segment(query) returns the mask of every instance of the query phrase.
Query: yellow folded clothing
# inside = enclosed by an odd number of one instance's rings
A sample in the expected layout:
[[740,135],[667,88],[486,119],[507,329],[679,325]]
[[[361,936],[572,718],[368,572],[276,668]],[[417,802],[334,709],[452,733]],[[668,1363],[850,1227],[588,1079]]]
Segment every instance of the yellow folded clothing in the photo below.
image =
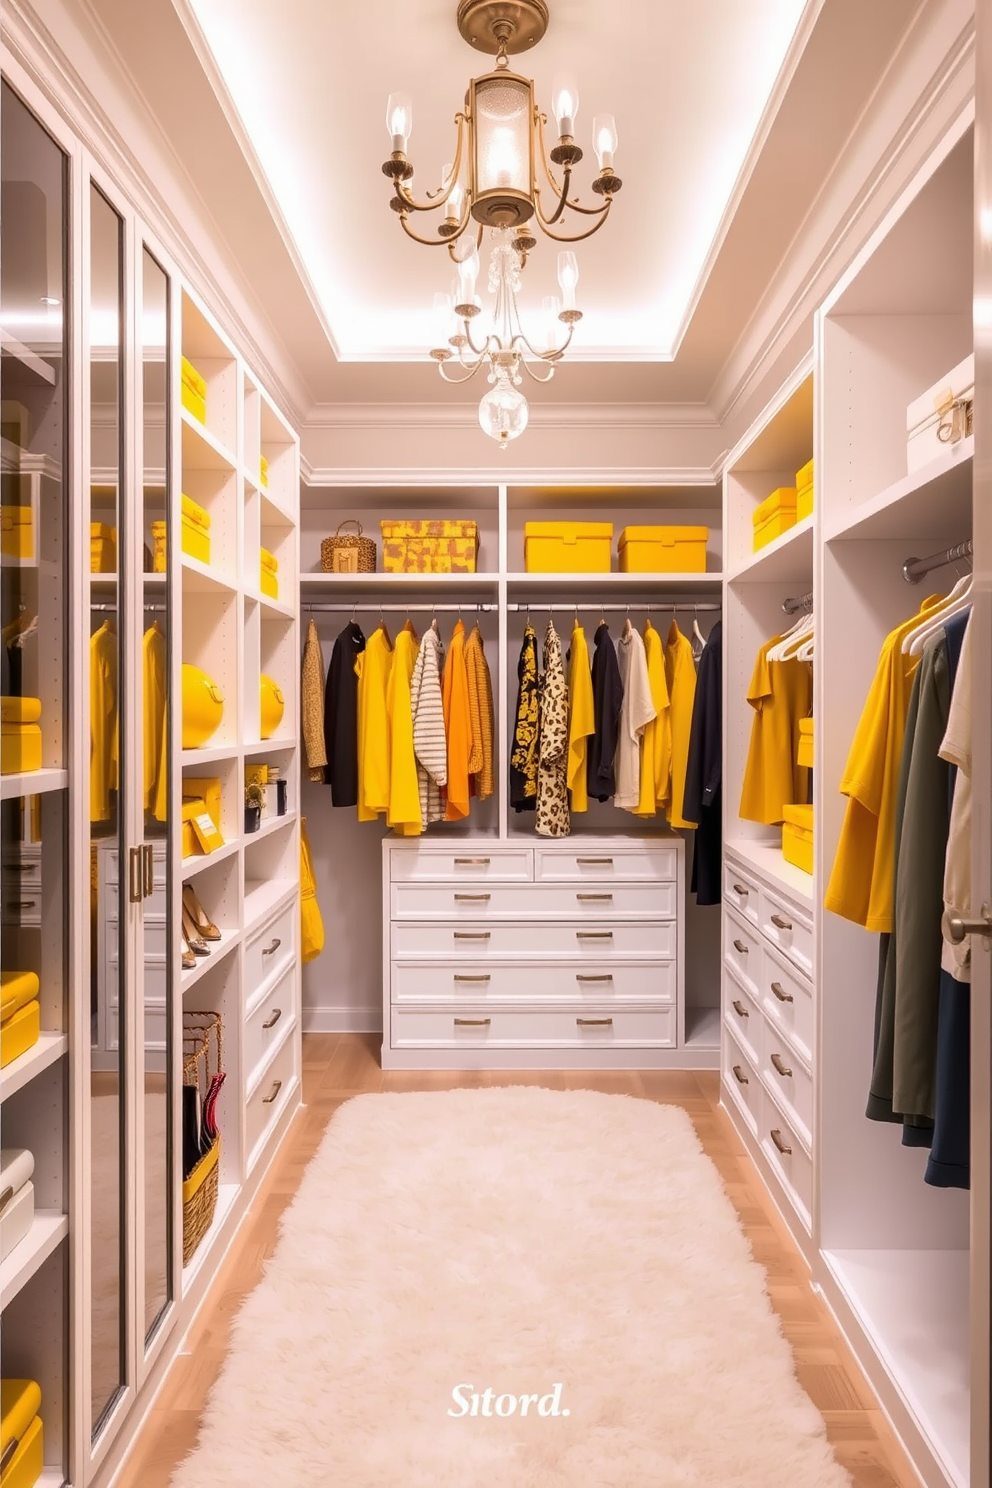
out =
[[39,997],[40,984],[37,974],[31,971],[4,970],[0,974],[0,1021],[5,1022],[23,1007]]
[[35,698],[15,696],[3,696],[0,700],[0,722],[11,724],[33,724],[40,721],[42,710],[41,700]]

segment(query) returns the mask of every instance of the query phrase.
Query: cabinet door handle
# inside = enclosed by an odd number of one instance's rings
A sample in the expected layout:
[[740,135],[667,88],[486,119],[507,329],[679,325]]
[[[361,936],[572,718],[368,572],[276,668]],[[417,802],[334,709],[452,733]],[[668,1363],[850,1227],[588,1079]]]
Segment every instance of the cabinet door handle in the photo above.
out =
[[735,892],[742,897],[748,897],[750,890],[745,886],[736,882],[732,884],[732,886]]
[[770,1061],[780,1076],[787,1077],[793,1076],[793,1070],[785,1065],[780,1055],[773,1052],[770,1056]]
[[786,1003],[790,1003],[794,1002],[794,996],[790,993],[785,992],[780,983],[776,982],[771,982],[771,989],[776,998],[781,1002]]
[[576,1017],[576,1024],[581,1027],[613,1026],[613,1017],[597,1018],[599,1019]]
[[454,857],[454,864],[457,866],[489,866],[491,862],[490,857]]
[[488,984],[491,980],[491,974],[473,975],[455,974],[453,979],[455,983]]
[[481,940],[485,941],[491,939],[491,932],[460,932],[454,931],[452,937],[456,940]]
[[129,898],[131,903],[139,903],[143,897],[141,852],[140,848],[132,847],[129,851]]
[[154,891],[154,865],[153,848],[151,844],[143,844],[140,849],[142,860],[142,876],[143,898],[150,897]]
[[613,940],[613,931],[600,931],[590,932],[576,931],[576,937],[581,940]]
[[791,922],[778,915],[774,914],[771,917],[771,923],[780,930],[791,931],[793,926]]
[[578,865],[585,866],[613,866],[615,860],[611,857],[577,857],[576,861]]
[[614,897],[612,893],[576,893],[577,900],[581,902],[590,902],[594,901],[603,902],[613,902]]
[[749,1010],[738,1000],[734,1000],[732,1006],[739,1016],[745,1018],[749,1018]]
[[747,1076],[744,1075],[739,1065],[734,1065],[731,1070],[739,1084],[744,1085],[750,1084]]
[[34,900],[21,900],[19,901],[12,901],[8,906],[8,910],[14,910],[35,908],[38,902]]
[[576,974],[576,981],[579,983],[612,983],[613,979],[613,974],[592,974],[588,975],[582,974]]
[[782,1137],[781,1131],[777,1129],[771,1129],[769,1134],[777,1150],[784,1155],[792,1155],[792,1147],[786,1144]]
[[453,1021],[455,1026],[476,1027],[485,1027],[491,1025],[491,1018],[471,1019],[455,1017]]
[[739,939],[735,939],[733,943],[735,949],[741,954],[749,954],[749,947]]
[[282,1008],[276,1008],[268,1021],[264,1022],[262,1026],[264,1030],[268,1031],[276,1025],[282,1016]]
[[272,1104],[276,1099],[282,1087],[282,1080],[277,1080],[274,1085],[271,1094],[262,1101],[263,1104]]
[[271,956],[276,952],[281,945],[281,938],[274,938],[268,947],[263,948],[261,953],[263,957]]
[[455,893],[454,898],[455,902],[488,902],[492,899],[490,893],[475,894]]

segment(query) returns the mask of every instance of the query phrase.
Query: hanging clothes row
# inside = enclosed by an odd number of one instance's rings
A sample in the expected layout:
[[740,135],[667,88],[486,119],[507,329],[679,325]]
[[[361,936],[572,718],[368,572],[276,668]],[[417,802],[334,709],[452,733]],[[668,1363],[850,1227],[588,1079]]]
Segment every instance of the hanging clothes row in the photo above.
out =
[[[118,637],[112,621],[107,619],[92,633],[90,641],[90,819],[93,824],[110,821],[113,815],[113,796],[119,789],[119,738]],[[168,813],[168,778],[166,714],[167,702],[167,657],[165,635],[156,620],[144,632],[142,649],[143,707],[143,808],[158,822],[166,821]]]
[[393,645],[384,622],[367,639],[354,619],[336,637],[325,679],[318,629],[311,618],[302,661],[303,732],[308,778],[329,784],[333,807],[356,807],[359,821],[384,820],[401,835],[420,835],[433,821],[458,821],[469,816],[471,799],[485,800],[494,791],[493,702],[491,679],[478,624],[467,637],[463,621],[458,619],[446,659],[435,620],[420,640],[408,619]]
[[798,763],[801,721],[812,716],[812,619],[804,615],[790,631],[771,638],[758,651],[746,698],[754,713],[739,807],[739,818],[765,825],[779,825],[785,820],[785,806],[809,804],[810,798],[810,769]]

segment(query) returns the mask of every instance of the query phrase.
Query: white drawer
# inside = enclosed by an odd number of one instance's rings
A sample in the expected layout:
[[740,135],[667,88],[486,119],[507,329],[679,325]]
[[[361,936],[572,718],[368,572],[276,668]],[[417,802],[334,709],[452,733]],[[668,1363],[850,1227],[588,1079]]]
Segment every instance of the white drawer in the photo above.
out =
[[257,1160],[267,1134],[281,1113],[295,1077],[295,1036],[290,1032],[246,1101],[246,1138],[250,1169]]
[[474,919],[523,921],[578,920],[675,919],[677,907],[674,882],[642,884],[596,885],[582,887],[548,884],[485,887],[394,884],[391,888],[391,911],[393,919],[438,920]]
[[674,961],[649,963],[624,962],[615,965],[558,963],[526,967],[509,963],[488,965],[484,971],[470,964],[427,964],[397,962],[391,968],[391,1001],[395,1004],[442,1003],[463,1004],[482,1001],[501,1004],[590,1003],[647,1003],[675,1004],[678,969]]
[[391,958],[425,961],[442,959],[510,961],[577,960],[588,962],[619,958],[638,960],[674,960],[677,953],[677,929],[675,921],[645,922],[581,928],[564,924],[469,924],[461,925],[402,922],[391,923]]
[[475,846],[470,843],[464,846],[441,850],[418,848],[391,851],[389,856],[391,880],[395,882],[412,881],[470,882],[477,881],[531,881],[533,877],[533,850],[529,848],[503,848],[486,844]]
[[675,1007],[650,1011],[589,1009],[584,1011],[467,1009],[456,1012],[415,1010],[393,1007],[391,1011],[391,1046],[395,1048],[500,1048],[504,1049],[567,1048],[675,1048],[677,1023]]
[[761,1146],[773,1170],[777,1173],[805,1228],[809,1230],[812,1205],[812,1162],[792,1128],[766,1095],[764,1107],[764,1121],[760,1134]]
[[760,933],[725,910],[724,919],[724,955],[727,966],[731,968],[735,975],[757,994],[761,986],[763,946]]
[[245,1039],[244,1062],[247,1087],[252,1087],[275,1046],[285,1034],[288,1026],[296,1022],[296,995],[297,975],[295,965],[289,967],[266,994],[258,1000],[245,1020]]
[[805,912],[800,912],[793,904],[763,888],[760,893],[759,912],[759,926],[770,942],[807,975],[811,975],[813,966],[813,935],[812,924]]
[[18,883],[2,893],[0,916],[11,928],[22,928],[41,927],[42,891],[40,885],[35,886]]
[[764,1019],[761,1011],[749,994],[740,987],[732,977],[727,977],[726,984],[725,1016],[738,1041],[756,1065],[760,1063],[762,1052]]
[[267,922],[247,940],[245,948],[245,1000],[250,1002],[258,991],[289,962],[296,958],[296,935],[300,912],[298,900],[294,899]]
[[814,1017],[811,985],[782,956],[770,948],[766,948],[763,955],[761,991],[765,1013],[770,1023],[784,1030],[808,1063],[812,1058],[813,1026]]
[[757,881],[733,859],[727,859],[724,866],[723,902],[754,924],[758,924],[759,910],[759,887]]
[[[150,957],[164,962],[167,952],[168,937],[166,923],[162,922],[144,922],[141,941],[146,959]],[[119,938],[119,927],[117,922],[108,921],[105,927],[106,958],[110,960],[118,958]]]
[[24,851],[21,855],[10,855],[4,859],[0,871],[0,880],[4,893],[17,891],[23,887],[40,888],[42,883],[40,850],[36,848],[33,852]]
[[[145,1050],[152,1052],[165,1052],[167,1045],[167,1023],[166,1014],[164,1010],[146,1010],[144,1017]],[[119,1014],[116,1008],[109,1008],[107,1016],[108,1048],[112,1050],[119,1048]]]
[[535,876],[538,881],[578,882],[653,881],[673,881],[677,878],[678,849],[674,844],[605,846],[599,847],[592,841],[585,846],[570,845],[564,848],[534,847]]
[[753,1063],[735,1037],[731,1028],[725,1026],[723,1042],[723,1083],[731,1098],[740,1109],[751,1132],[756,1135],[760,1129],[763,1117],[765,1097],[762,1085]]
[[[150,918],[164,922],[167,916],[167,894],[163,884],[155,888],[151,895],[142,900],[142,911],[146,921]],[[117,921],[120,917],[120,887],[115,883],[106,885],[106,920]]]
[[762,1072],[765,1083],[780,1107],[784,1107],[788,1116],[806,1147],[811,1148],[813,1093],[812,1078],[795,1053],[785,1041],[776,1038],[774,1030],[766,1024],[762,1065]]
[[[164,957],[144,960],[143,983],[144,1001],[146,1008],[165,1009],[167,1002],[167,964]],[[107,1005],[111,1008],[117,1008],[119,991],[118,963],[117,959],[108,959],[106,965],[106,975],[108,991]]]

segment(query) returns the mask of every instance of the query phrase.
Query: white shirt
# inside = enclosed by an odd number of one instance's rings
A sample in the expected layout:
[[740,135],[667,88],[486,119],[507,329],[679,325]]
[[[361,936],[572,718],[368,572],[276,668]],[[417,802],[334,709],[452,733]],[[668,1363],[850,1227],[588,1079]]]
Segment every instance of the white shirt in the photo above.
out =
[[[972,622],[969,618],[962,643],[945,735],[939,752],[942,759],[957,767],[946,852],[943,897],[946,912],[965,918],[970,915],[971,891],[972,729],[972,671],[971,648]],[[945,938],[942,950],[941,966],[959,982],[971,982],[971,946],[969,937],[960,945],[954,945]]]
[[657,716],[652,698],[644,644],[641,634],[627,623],[617,646],[618,663],[623,689],[623,694],[615,759],[615,788],[614,806],[635,811],[640,798],[641,739],[646,725]]

